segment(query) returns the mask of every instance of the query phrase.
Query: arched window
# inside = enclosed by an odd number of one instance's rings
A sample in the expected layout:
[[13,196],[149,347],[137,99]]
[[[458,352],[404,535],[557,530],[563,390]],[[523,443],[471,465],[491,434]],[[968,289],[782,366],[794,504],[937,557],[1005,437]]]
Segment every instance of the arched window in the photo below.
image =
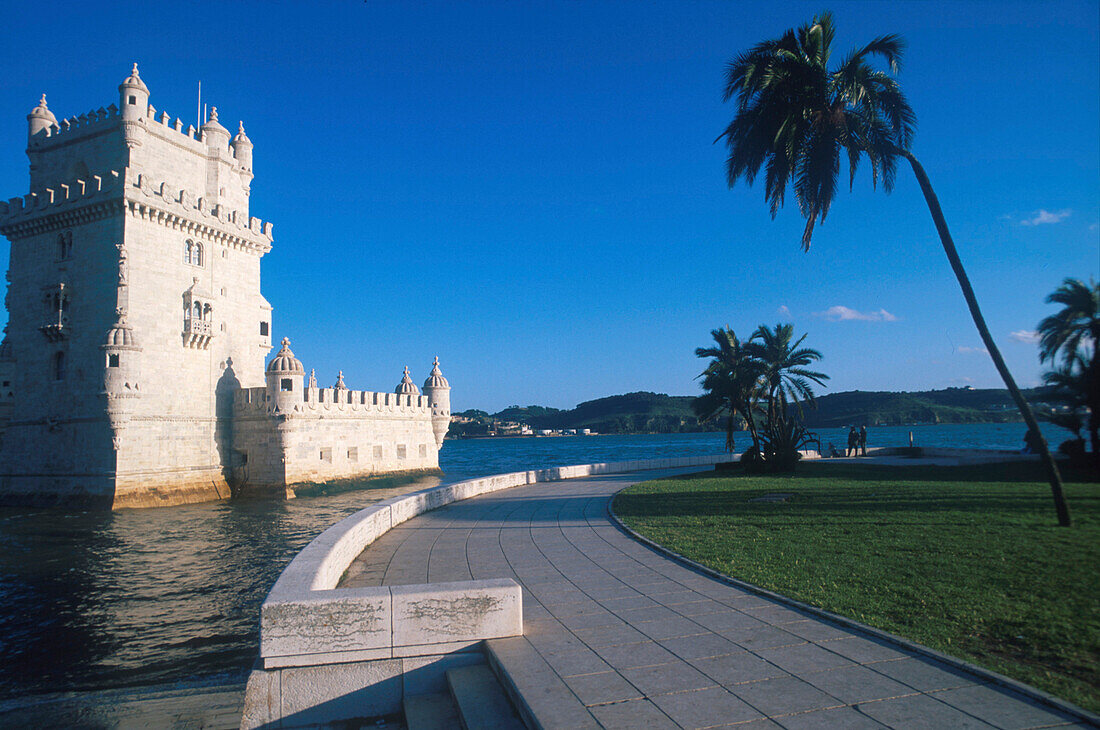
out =
[[201,320],[203,317],[203,310],[201,302],[195,302],[193,306],[193,313],[192,317],[196,320]]
[[198,266],[203,266],[203,247],[200,243],[195,243],[193,252],[192,261],[193,265]]
[[203,304],[203,320],[209,320],[212,309],[211,304]]
[[53,367],[53,377],[55,381],[59,381],[64,380],[65,374],[65,353],[59,351],[54,354],[52,363]]
[[191,240],[187,240],[185,246],[184,262],[191,265],[193,258],[194,244]]
[[191,308],[189,304],[185,301],[183,304],[184,315],[186,320],[189,320],[191,317]]

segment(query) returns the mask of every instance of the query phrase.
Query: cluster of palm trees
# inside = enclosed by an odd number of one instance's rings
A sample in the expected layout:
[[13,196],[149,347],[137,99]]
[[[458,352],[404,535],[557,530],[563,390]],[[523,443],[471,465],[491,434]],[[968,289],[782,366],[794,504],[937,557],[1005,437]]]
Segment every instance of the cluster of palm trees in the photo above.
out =
[[795,339],[793,324],[777,324],[773,329],[760,325],[747,341],[741,341],[730,327],[712,330],[714,346],[696,349],[696,356],[711,359],[700,377],[704,394],[695,399],[693,407],[700,420],[725,419],[727,452],[735,451],[734,433],[743,421],[753,443],[742,457],[743,462],[776,470],[787,470],[799,459],[798,450],[815,439],[789,411],[792,405],[798,417],[802,415],[802,403],[812,403],[814,399],[811,383],[822,385],[829,376],[808,368],[823,356],[815,349],[801,346],[807,335]]
[[1100,345],[1100,284],[1067,278],[1045,301],[1063,305],[1060,311],[1043,319],[1038,328],[1040,339],[1040,362],[1052,361],[1057,367],[1044,374],[1044,380],[1051,389],[1051,394],[1068,407],[1067,411],[1052,416],[1052,421],[1074,432],[1076,436],[1076,446],[1071,446],[1069,450],[1084,454],[1084,440],[1081,435],[1082,428],[1087,428],[1094,463],[1100,466],[1100,360],[1097,356]]
[[[883,35],[848,53],[836,68],[829,67],[835,30],[831,13],[821,13],[809,23],[787,31],[780,37],[759,43],[730,62],[726,72],[725,100],[736,99],[737,114],[718,139],[726,142],[729,151],[726,166],[727,181],[731,188],[741,178],[750,185],[764,171],[765,197],[774,217],[783,205],[787,187],[791,187],[806,225],[801,241],[803,249],[809,251],[814,226],[825,219],[837,192],[842,155],[848,161],[851,188],[858,165],[865,158],[870,164],[874,186],[881,180],[886,193],[892,191],[899,159],[908,162],[921,189],[946,254],[982,341],[1035,440],[1048,476],[1060,526],[1072,524],[1063,491],[1061,477],[1033,413],[1016,384],[987,327],[928,176],[910,150],[917,118],[893,75],[899,71],[905,42],[895,34]],[[871,65],[876,58],[886,63],[885,72]]]

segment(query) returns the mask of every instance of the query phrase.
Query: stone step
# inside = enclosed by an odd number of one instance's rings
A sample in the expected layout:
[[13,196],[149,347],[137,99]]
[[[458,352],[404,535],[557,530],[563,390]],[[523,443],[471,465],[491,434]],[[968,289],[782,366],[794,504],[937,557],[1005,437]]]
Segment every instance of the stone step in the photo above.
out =
[[437,693],[404,697],[404,704],[405,724],[408,730],[452,730],[460,725],[457,709],[449,693]]
[[499,679],[518,711],[525,725],[532,730],[598,729],[602,728],[592,714],[524,636],[486,640],[485,649],[489,665]]
[[463,730],[523,730],[524,726],[496,677],[487,665],[482,664],[451,669],[446,672],[447,681],[456,707]]

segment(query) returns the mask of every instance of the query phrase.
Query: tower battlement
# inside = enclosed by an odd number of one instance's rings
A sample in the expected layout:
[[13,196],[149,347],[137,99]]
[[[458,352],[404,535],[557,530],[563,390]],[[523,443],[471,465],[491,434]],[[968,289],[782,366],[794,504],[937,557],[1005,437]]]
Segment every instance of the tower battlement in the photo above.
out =
[[194,229],[195,225],[210,219],[229,231],[221,231],[222,237],[236,233],[242,243],[248,243],[268,252],[273,240],[273,224],[232,209],[224,203],[209,203],[205,196],[163,181],[154,181],[149,175],[128,167],[120,171],[110,170],[101,175],[91,175],[89,180],[78,179],[34,191],[7,201],[0,201],[0,233],[10,226],[56,212],[60,212],[103,200],[125,197],[131,204],[133,214],[148,216],[173,214],[179,217],[179,225]]
[[46,187],[6,201],[0,201],[0,226],[15,222],[20,219],[33,217],[59,210],[64,206],[73,206],[108,197],[123,190],[124,174],[112,169],[103,175],[91,175],[88,180],[78,179],[51,187]]

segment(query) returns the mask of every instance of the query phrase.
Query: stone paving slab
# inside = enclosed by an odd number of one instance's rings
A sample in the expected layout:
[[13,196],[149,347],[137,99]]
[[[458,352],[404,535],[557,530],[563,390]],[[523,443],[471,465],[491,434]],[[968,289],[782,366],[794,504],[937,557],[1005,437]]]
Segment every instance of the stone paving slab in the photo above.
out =
[[340,587],[501,578],[514,578],[523,588],[524,636],[494,642],[511,656],[509,667],[519,667],[514,686],[546,688],[525,699],[538,717],[556,716],[553,727],[786,728],[1029,728],[1077,726],[1076,719],[957,669],[699,573],[628,537],[611,522],[607,512],[610,496],[632,483],[689,470],[668,470],[535,484],[469,499],[416,517],[383,535],[353,562]]

